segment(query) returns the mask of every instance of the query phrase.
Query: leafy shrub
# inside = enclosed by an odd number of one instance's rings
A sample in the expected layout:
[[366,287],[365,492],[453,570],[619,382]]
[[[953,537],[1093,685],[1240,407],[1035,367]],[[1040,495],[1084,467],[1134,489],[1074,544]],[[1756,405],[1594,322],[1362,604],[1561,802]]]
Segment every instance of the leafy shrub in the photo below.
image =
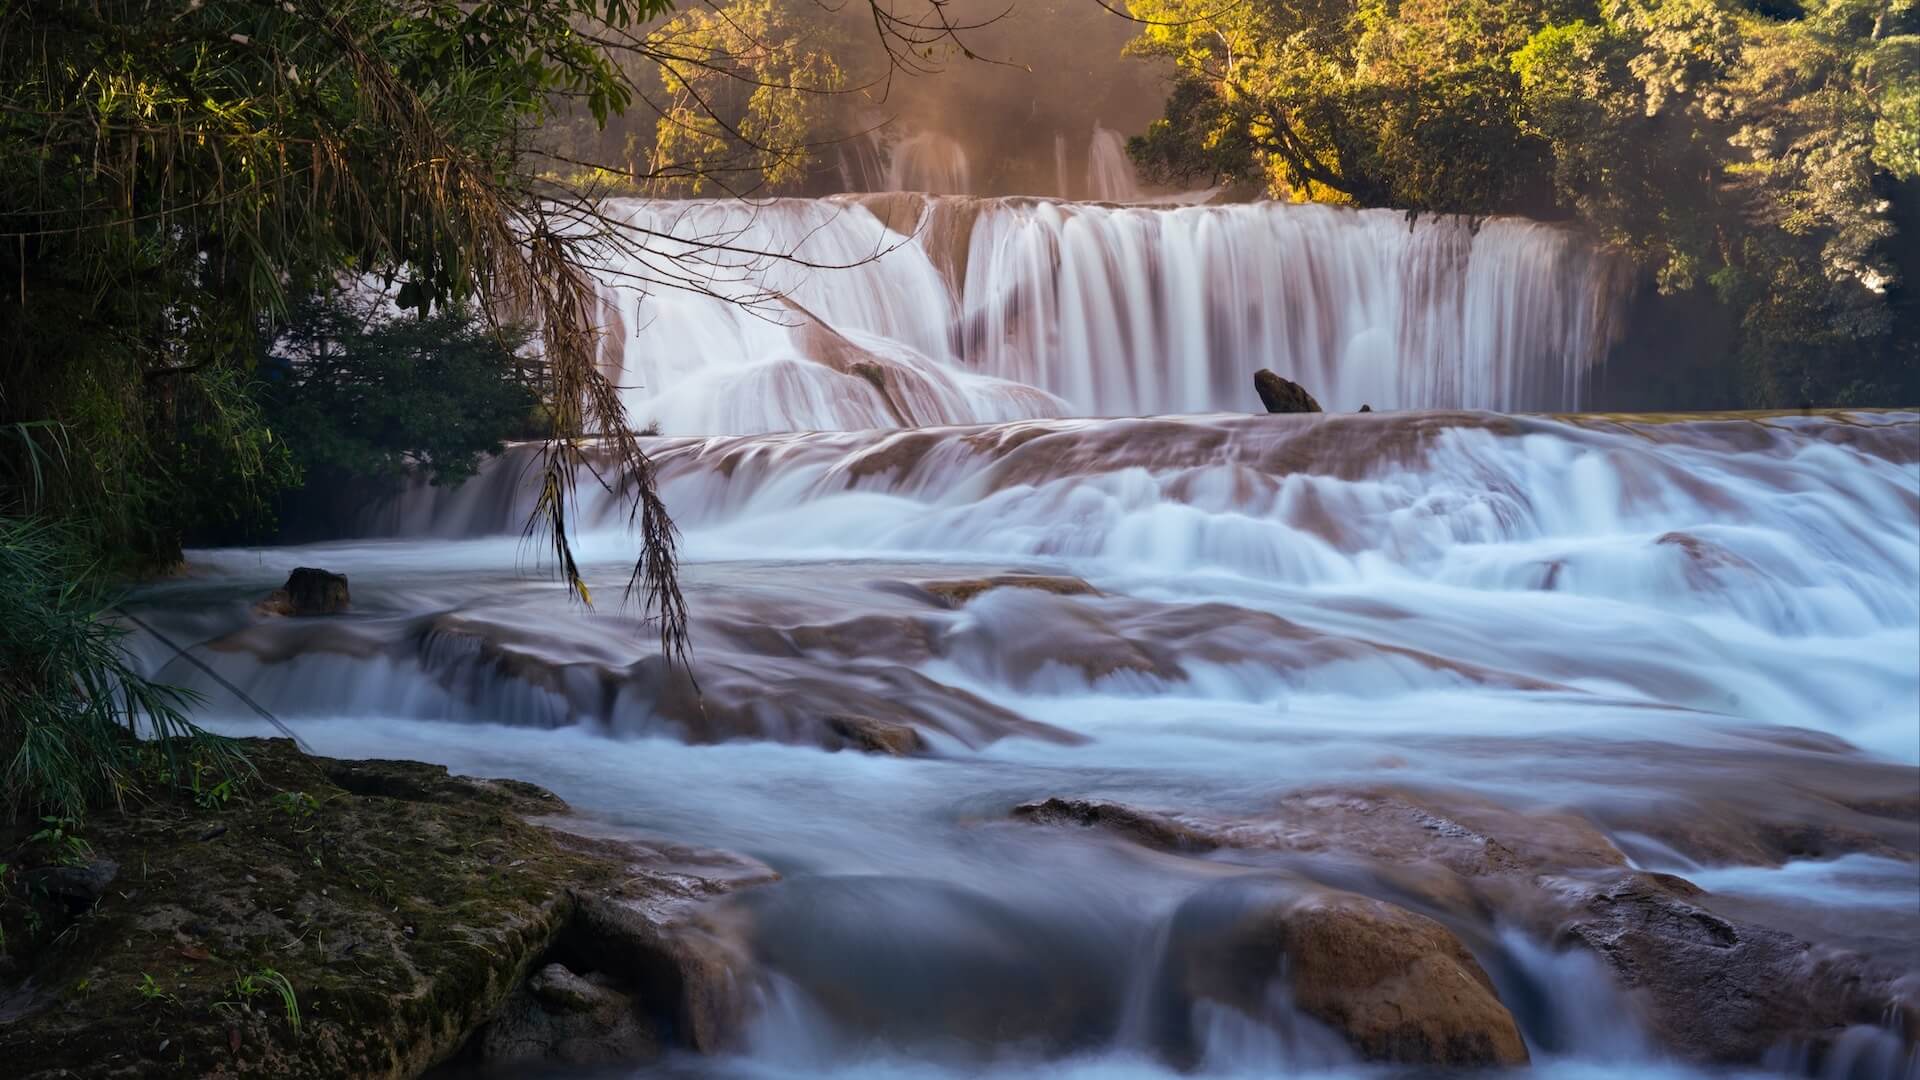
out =
[[187,761],[196,760],[230,773],[242,763],[228,741],[198,729],[183,713],[195,701],[191,692],[149,681],[132,668],[121,644],[125,630],[107,619],[113,600],[97,567],[84,556],[85,545],[60,526],[30,518],[0,517],[0,594],[8,605],[0,617],[0,798],[13,813],[35,808],[57,819],[80,819],[89,806],[118,801],[137,789],[143,765],[151,764],[169,778],[177,777]]

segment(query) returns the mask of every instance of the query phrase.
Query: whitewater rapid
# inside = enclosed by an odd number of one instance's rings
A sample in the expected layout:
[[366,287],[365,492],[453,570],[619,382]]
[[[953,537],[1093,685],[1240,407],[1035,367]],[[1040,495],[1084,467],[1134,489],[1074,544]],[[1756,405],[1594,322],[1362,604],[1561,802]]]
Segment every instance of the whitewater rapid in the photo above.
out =
[[1566,228],[1513,218],[1474,219],[1287,204],[1157,207],[892,194],[751,203],[613,201],[608,213],[652,238],[646,255],[601,266],[608,369],[620,383],[634,424],[679,436],[983,423],[1054,416],[1129,416],[1247,409],[1253,372],[1268,367],[1305,384],[1327,408],[1573,410],[1590,407],[1607,352],[1623,331],[1624,267]]
[[[1332,640],[1359,639],[1522,683],[1822,729],[1913,761],[1920,702],[1913,666],[1920,602],[1912,577],[1920,555],[1914,419],[1906,414],[1723,417],[1688,420],[1370,414],[1313,418],[1247,416],[1109,421],[1031,421],[988,428],[659,440],[652,451],[692,559],[998,561],[1066,566],[1104,588],[1166,604],[1220,603],[1284,617]],[[1345,684],[1250,631],[1255,646],[1216,644],[1177,671],[1119,672],[1142,692],[1204,684],[1223,697],[1265,701],[1314,685],[1365,693],[1377,670]],[[511,455],[484,478],[454,491],[422,488],[374,517],[373,531],[398,536],[518,536],[527,508]],[[611,560],[625,548],[620,502],[586,485],[580,532],[590,553]],[[1146,628],[1117,614],[1101,632],[1121,642]],[[996,644],[1006,654],[1019,617],[1011,615]],[[1061,691],[1088,690],[1085,681],[1054,678]],[[1455,672],[1425,676],[1429,685],[1453,685]],[[987,646],[977,676],[997,662]]]
[[[1587,822],[1626,869],[1688,876],[1719,910],[1920,973],[1920,838],[1897,812],[1920,776],[1920,414],[1896,412],[1662,417],[1383,413],[1024,420],[989,425],[647,439],[678,524],[693,642],[690,673],[664,666],[637,611],[610,600],[587,612],[544,575],[524,538],[529,448],[514,448],[458,489],[419,487],[368,511],[356,538],[304,548],[193,551],[191,576],[145,590],[136,609],[329,755],[415,758],[549,786],[600,830],[736,851],[767,862],[784,880],[742,895],[755,926],[752,1017],[734,1053],[564,1076],[1172,1077],[1180,1074],[1141,1005],[1160,983],[1170,923],[1200,892],[1251,874],[1383,895],[1444,920],[1489,971],[1544,1076],[1728,1076],[1682,1065],[1654,1042],[1657,1018],[1596,959],[1527,917],[1597,871],[1552,869],[1470,905],[1416,904],[1464,887],[1447,872],[1397,851],[1320,849],[1301,807],[1412,799],[1435,836],[1475,835],[1458,821]],[[1201,1076],[1387,1077],[1309,1020],[1273,1024],[1204,1004],[1185,1017]],[[1246,850],[1187,857],[1015,819],[1013,807],[1051,798],[1107,800],[1260,839]],[[1843,1079],[1920,1076],[1913,1050],[1881,1025],[1860,1023],[1822,1053],[1782,1042],[1750,1074]],[[601,596],[616,596],[634,550],[619,496],[584,476],[574,534]],[[298,564],[349,574],[354,612],[322,620],[263,618],[251,606]],[[268,734],[232,696],[149,639],[135,639],[155,672],[207,694],[206,718],[224,731]],[[846,752],[845,713],[913,730],[925,751],[907,759]],[[956,1002],[974,1003],[1032,1038],[963,1039],[942,1024]],[[1080,1009],[1067,1031],[1035,1027],[1017,1003],[1058,992]]]

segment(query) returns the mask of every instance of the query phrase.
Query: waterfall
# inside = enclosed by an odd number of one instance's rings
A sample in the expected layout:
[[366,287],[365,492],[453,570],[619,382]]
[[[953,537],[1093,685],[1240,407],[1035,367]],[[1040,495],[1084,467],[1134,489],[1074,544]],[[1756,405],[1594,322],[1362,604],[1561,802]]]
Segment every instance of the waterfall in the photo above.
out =
[[922,132],[894,144],[889,157],[885,185],[885,190],[919,192],[935,194],[967,194],[973,191],[969,159],[964,147],[951,137],[935,132]]
[[[673,434],[727,434],[988,422],[1028,418],[1249,410],[1252,372],[1268,367],[1305,384],[1329,410],[1444,408],[1553,411],[1587,408],[1589,378],[1613,341],[1621,285],[1613,263],[1568,229],[1517,219],[1466,219],[1273,203],[1231,206],[1127,207],[1020,199],[935,198],[900,193],[764,203],[618,201],[611,211],[656,236],[647,259],[607,264],[605,297],[616,331],[609,354],[634,421]],[[703,259],[705,270],[665,288],[655,272],[674,253]]]
[[1140,201],[1142,196],[1132,164],[1126,152],[1125,137],[1116,131],[1096,125],[1089,145],[1087,167],[1087,194],[1094,201],[1127,203]]

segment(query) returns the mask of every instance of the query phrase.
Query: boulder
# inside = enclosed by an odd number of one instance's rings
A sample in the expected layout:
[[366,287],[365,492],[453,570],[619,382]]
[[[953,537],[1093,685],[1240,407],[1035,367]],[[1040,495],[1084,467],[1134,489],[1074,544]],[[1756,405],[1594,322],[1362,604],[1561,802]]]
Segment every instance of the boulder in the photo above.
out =
[[844,745],[829,747],[833,749],[849,748],[864,752],[892,756],[910,756],[925,752],[928,746],[920,733],[908,724],[861,715],[841,714],[828,717],[826,723],[828,730],[844,741]]
[[1484,970],[1456,937],[1436,921],[1380,900],[1272,877],[1237,878],[1205,889],[1182,904],[1173,915],[1160,977],[1162,1015],[1172,1024],[1170,1045],[1177,1056],[1191,1057],[1191,1032],[1183,1030],[1196,1005],[1213,1002],[1280,1026],[1287,1004],[1335,1031],[1366,1060],[1425,1066],[1511,1066],[1530,1060],[1518,1027]]
[[1878,971],[1864,956],[1842,950],[1816,948],[1786,933],[1720,916],[1704,906],[1705,894],[1693,884],[1672,875],[1636,872],[1601,881],[1559,880],[1557,892],[1576,907],[1559,931],[1561,941],[1590,949],[1643,1004],[1643,1019],[1657,1039],[1672,1051],[1695,1061],[1720,1064],[1755,1064],[1785,1046],[1818,1047],[1856,1026],[1891,1024],[1909,1044],[1920,1034],[1920,1006],[1890,973]]
[[302,567],[293,570],[285,584],[255,607],[261,614],[301,616],[337,615],[350,607],[350,593],[347,577],[321,569]]
[[1259,369],[1254,376],[1255,389],[1268,413],[1318,413],[1323,411],[1316,399],[1299,384],[1280,376],[1269,369]]

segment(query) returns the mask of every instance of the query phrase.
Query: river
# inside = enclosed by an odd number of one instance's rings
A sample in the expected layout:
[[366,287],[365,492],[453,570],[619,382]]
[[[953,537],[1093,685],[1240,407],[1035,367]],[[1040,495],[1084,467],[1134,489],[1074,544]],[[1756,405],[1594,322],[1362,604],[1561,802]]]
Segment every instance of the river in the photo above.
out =
[[[1271,206],[1163,209],[892,196],[769,205],[625,204],[630,219],[759,250],[787,244],[841,270],[777,267],[759,311],[696,296],[634,295],[609,273],[610,365],[622,378],[680,529],[697,695],[629,607],[572,605],[524,544],[526,447],[513,449],[459,489],[418,488],[367,512],[348,539],[303,547],[193,551],[189,576],[143,591],[138,608],[330,755],[417,758],[548,786],[601,828],[742,852],[781,872],[755,900],[758,1007],[734,1055],[671,1058],[646,1076],[951,1076],[1371,1075],[1326,1030],[1203,1004],[1180,1016],[1181,1054],[1170,1053],[1160,994],[1178,917],[1202,891],[1256,875],[1393,898],[1441,919],[1475,954],[1519,1023],[1538,1072],[1554,1076],[1697,1075],[1656,1038],[1660,1018],[1539,910],[1565,882],[1604,868],[1677,874],[1702,888],[1717,912],[1920,973],[1920,824],[1893,810],[1920,782],[1920,414],[1887,412],[1649,417],[1585,414],[1619,289],[1603,259],[1554,227]],[[1429,833],[1549,853],[1524,884],[1487,889],[1454,862],[1326,824],[1329,805],[1346,814],[1420,813]],[[1051,798],[1125,806],[1238,839],[1204,852],[1155,851],[1106,829],[1050,825],[1014,811]],[[1920,1076],[1912,1050],[1869,1022],[1814,1059],[1784,1042],[1753,1068],[1766,1075]],[[634,545],[618,502],[585,483],[575,531],[594,583],[616,597]],[[349,574],[354,611],[333,619],[263,619],[250,606],[301,564]],[[1248,416],[1253,368],[1293,374],[1335,412]],[[912,729],[925,752],[898,758],[843,750],[845,714]],[[241,704],[176,659],[157,670],[204,691],[214,727],[266,735]],[[1572,820],[1602,855],[1570,862],[1559,829]]]

